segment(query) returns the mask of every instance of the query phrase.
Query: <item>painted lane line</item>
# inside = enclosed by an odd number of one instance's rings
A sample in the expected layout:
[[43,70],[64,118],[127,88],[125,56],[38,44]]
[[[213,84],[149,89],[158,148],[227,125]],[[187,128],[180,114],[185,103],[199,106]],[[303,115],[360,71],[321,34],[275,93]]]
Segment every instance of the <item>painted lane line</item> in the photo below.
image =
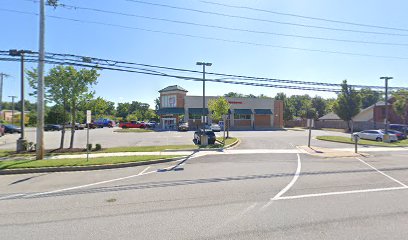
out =
[[280,197],[290,189],[295,183],[299,177],[301,169],[301,163],[300,156],[301,155],[297,154],[297,168],[294,176],[290,183],[283,189],[270,200],[274,200]]
[[21,196],[26,194],[13,194],[15,195],[10,195],[2,197],[0,197],[0,200],[4,200],[16,197]]
[[408,189],[408,186],[407,185],[392,177],[379,170],[373,166],[369,164],[363,160],[359,158],[356,158],[356,159],[373,169],[384,176],[390,179],[403,186],[403,187],[407,187]]
[[236,215],[228,219],[222,224],[218,226],[218,229],[224,228],[227,225],[232,223],[233,222],[239,221],[242,217],[256,207],[257,203],[253,203],[255,204],[252,204],[248,207],[243,210]]
[[277,194],[272,198],[269,201],[269,202],[264,205],[260,210],[263,210],[272,204],[273,201],[280,199],[282,195],[288,191],[295,183],[299,177],[301,169],[301,161],[300,156],[301,155],[297,154],[297,168],[293,178],[292,179],[290,183]]
[[348,191],[334,192],[320,193],[314,194],[310,194],[300,195],[281,197],[274,200],[277,201],[286,200],[297,199],[306,198],[319,197],[326,196],[341,195],[352,194],[361,193],[378,192],[387,191],[400,190],[404,190],[408,189],[408,187],[393,187],[391,188],[381,188],[375,189],[355,190]]
[[130,175],[130,176],[113,179],[99,182],[83,185],[67,188],[52,191],[37,193],[24,196],[24,198],[28,198],[37,196],[50,194],[62,192],[72,190],[89,187],[92,186],[118,181],[136,177],[145,175],[157,172],[155,169],[155,171],[145,172],[151,167],[149,166],[139,173],[135,175]]

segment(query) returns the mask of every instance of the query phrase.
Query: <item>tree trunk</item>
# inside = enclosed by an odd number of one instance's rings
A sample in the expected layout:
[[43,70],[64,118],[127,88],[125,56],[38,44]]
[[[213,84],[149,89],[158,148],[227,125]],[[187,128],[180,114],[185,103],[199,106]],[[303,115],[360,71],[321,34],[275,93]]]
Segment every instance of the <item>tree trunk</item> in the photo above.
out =
[[75,129],[76,119],[76,111],[75,106],[72,110],[71,108],[72,119],[71,126],[71,132],[70,147],[68,148],[72,149],[74,144]]
[[65,120],[66,114],[66,103],[64,100],[63,105],[63,116],[62,127],[61,136],[60,145],[60,149],[63,149],[64,145],[65,135],[65,130],[66,118]]

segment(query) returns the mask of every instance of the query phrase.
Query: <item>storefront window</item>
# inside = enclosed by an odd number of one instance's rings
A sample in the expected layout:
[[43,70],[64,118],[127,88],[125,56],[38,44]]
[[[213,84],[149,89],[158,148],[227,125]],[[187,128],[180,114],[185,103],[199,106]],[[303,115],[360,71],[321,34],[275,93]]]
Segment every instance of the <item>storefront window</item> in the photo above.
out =
[[203,115],[199,114],[191,114],[190,112],[189,117],[189,119],[201,119],[201,116]]
[[251,120],[251,115],[249,114],[234,114],[234,119],[243,120]]
[[166,96],[162,96],[161,103],[162,101],[162,106],[163,108],[176,107],[177,103],[177,99],[176,95],[164,95]]

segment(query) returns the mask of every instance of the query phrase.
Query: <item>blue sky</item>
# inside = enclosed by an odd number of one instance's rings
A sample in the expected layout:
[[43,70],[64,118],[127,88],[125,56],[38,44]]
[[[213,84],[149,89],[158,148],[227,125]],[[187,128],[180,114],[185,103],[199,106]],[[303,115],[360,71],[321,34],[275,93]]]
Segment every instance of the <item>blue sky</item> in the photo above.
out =
[[[379,76],[393,76],[390,86],[408,87],[407,59],[397,59],[366,57],[295,50],[262,46],[251,46],[243,44],[170,35],[151,32],[46,18],[46,52],[66,53],[187,69],[200,70],[195,61],[205,61],[214,63],[207,71],[250,76],[334,83],[339,83],[346,78],[351,84],[374,85],[384,85]],[[407,57],[408,46],[395,46],[338,42],[240,32],[216,29],[80,10],[61,8],[54,9],[47,6],[47,14],[90,21],[96,21],[147,29],[224,39],[290,47],[358,53],[363,54]],[[386,42],[408,44],[408,36],[381,35],[323,30],[230,18],[149,5],[123,0],[91,0],[87,1],[73,0],[60,0],[65,4],[142,15],[151,17],[276,33],[361,41]],[[336,1],[314,0],[307,1],[297,0],[274,1],[270,0],[244,1],[234,1],[218,0],[219,3],[232,4],[280,12],[345,21],[407,29],[408,17],[406,13],[408,1],[356,1],[348,0]],[[136,100],[153,104],[153,99],[159,95],[157,91],[169,85],[177,84],[187,89],[190,95],[198,95],[202,93],[201,83],[166,78],[103,70],[97,86],[95,86],[96,95],[115,102],[120,102]],[[19,14],[1,10],[6,9],[34,12],[38,12],[38,2],[26,0],[0,0],[0,21],[2,24],[0,42],[0,50],[17,49],[26,49],[38,51],[38,16]],[[146,1],[246,17],[320,26],[356,30],[403,34],[408,34],[408,30],[404,31],[368,28],[273,14],[245,9],[236,9],[208,4],[198,0]],[[334,97],[334,93],[304,91],[207,83],[207,95],[220,95],[232,91],[273,96],[282,91],[289,95],[306,93],[313,96]],[[0,62],[0,71],[13,76],[5,80],[3,96],[14,95],[19,96],[19,64],[15,62]],[[26,64],[30,68],[37,64]]]

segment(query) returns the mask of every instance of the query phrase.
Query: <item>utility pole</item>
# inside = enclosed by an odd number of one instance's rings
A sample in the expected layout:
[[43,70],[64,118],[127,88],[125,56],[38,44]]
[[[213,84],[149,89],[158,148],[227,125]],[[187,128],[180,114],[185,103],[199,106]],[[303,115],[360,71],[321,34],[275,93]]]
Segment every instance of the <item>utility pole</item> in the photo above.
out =
[[10,76],[4,73],[0,73],[0,112],[2,109],[2,100],[3,84],[4,78]]
[[203,131],[205,128],[205,67],[208,66],[212,66],[212,63],[201,62],[197,62],[196,65],[202,65],[203,67],[203,95],[202,112],[202,119]]
[[37,103],[38,101],[37,110],[37,118],[36,141],[36,159],[39,160],[44,158],[44,75],[45,53],[45,0],[40,0],[40,8],[39,23],[40,27],[39,42],[39,57],[38,70]]
[[17,152],[20,152],[26,150],[25,148],[26,144],[25,135],[25,84],[24,77],[25,71],[24,62],[25,58],[24,58],[26,53],[32,53],[32,51],[28,50],[21,50],[11,49],[13,50],[9,50],[9,55],[14,56],[20,56],[21,58],[21,107],[20,105],[21,111],[20,119],[21,131],[21,135],[17,142]]
[[14,124],[14,112],[15,108],[14,101],[15,103],[14,99],[18,97],[16,96],[7,96],[11,98],[12,98],[12,117],[11,124]]
[[386,134],[388,138],[383,140],[385,140],[385,142],[389,142],[388,131],[389,122],[388,121],[388,80],[390,80],[394,78],[392,77],[381,77],[379,78],[385,80],[385,134]]

